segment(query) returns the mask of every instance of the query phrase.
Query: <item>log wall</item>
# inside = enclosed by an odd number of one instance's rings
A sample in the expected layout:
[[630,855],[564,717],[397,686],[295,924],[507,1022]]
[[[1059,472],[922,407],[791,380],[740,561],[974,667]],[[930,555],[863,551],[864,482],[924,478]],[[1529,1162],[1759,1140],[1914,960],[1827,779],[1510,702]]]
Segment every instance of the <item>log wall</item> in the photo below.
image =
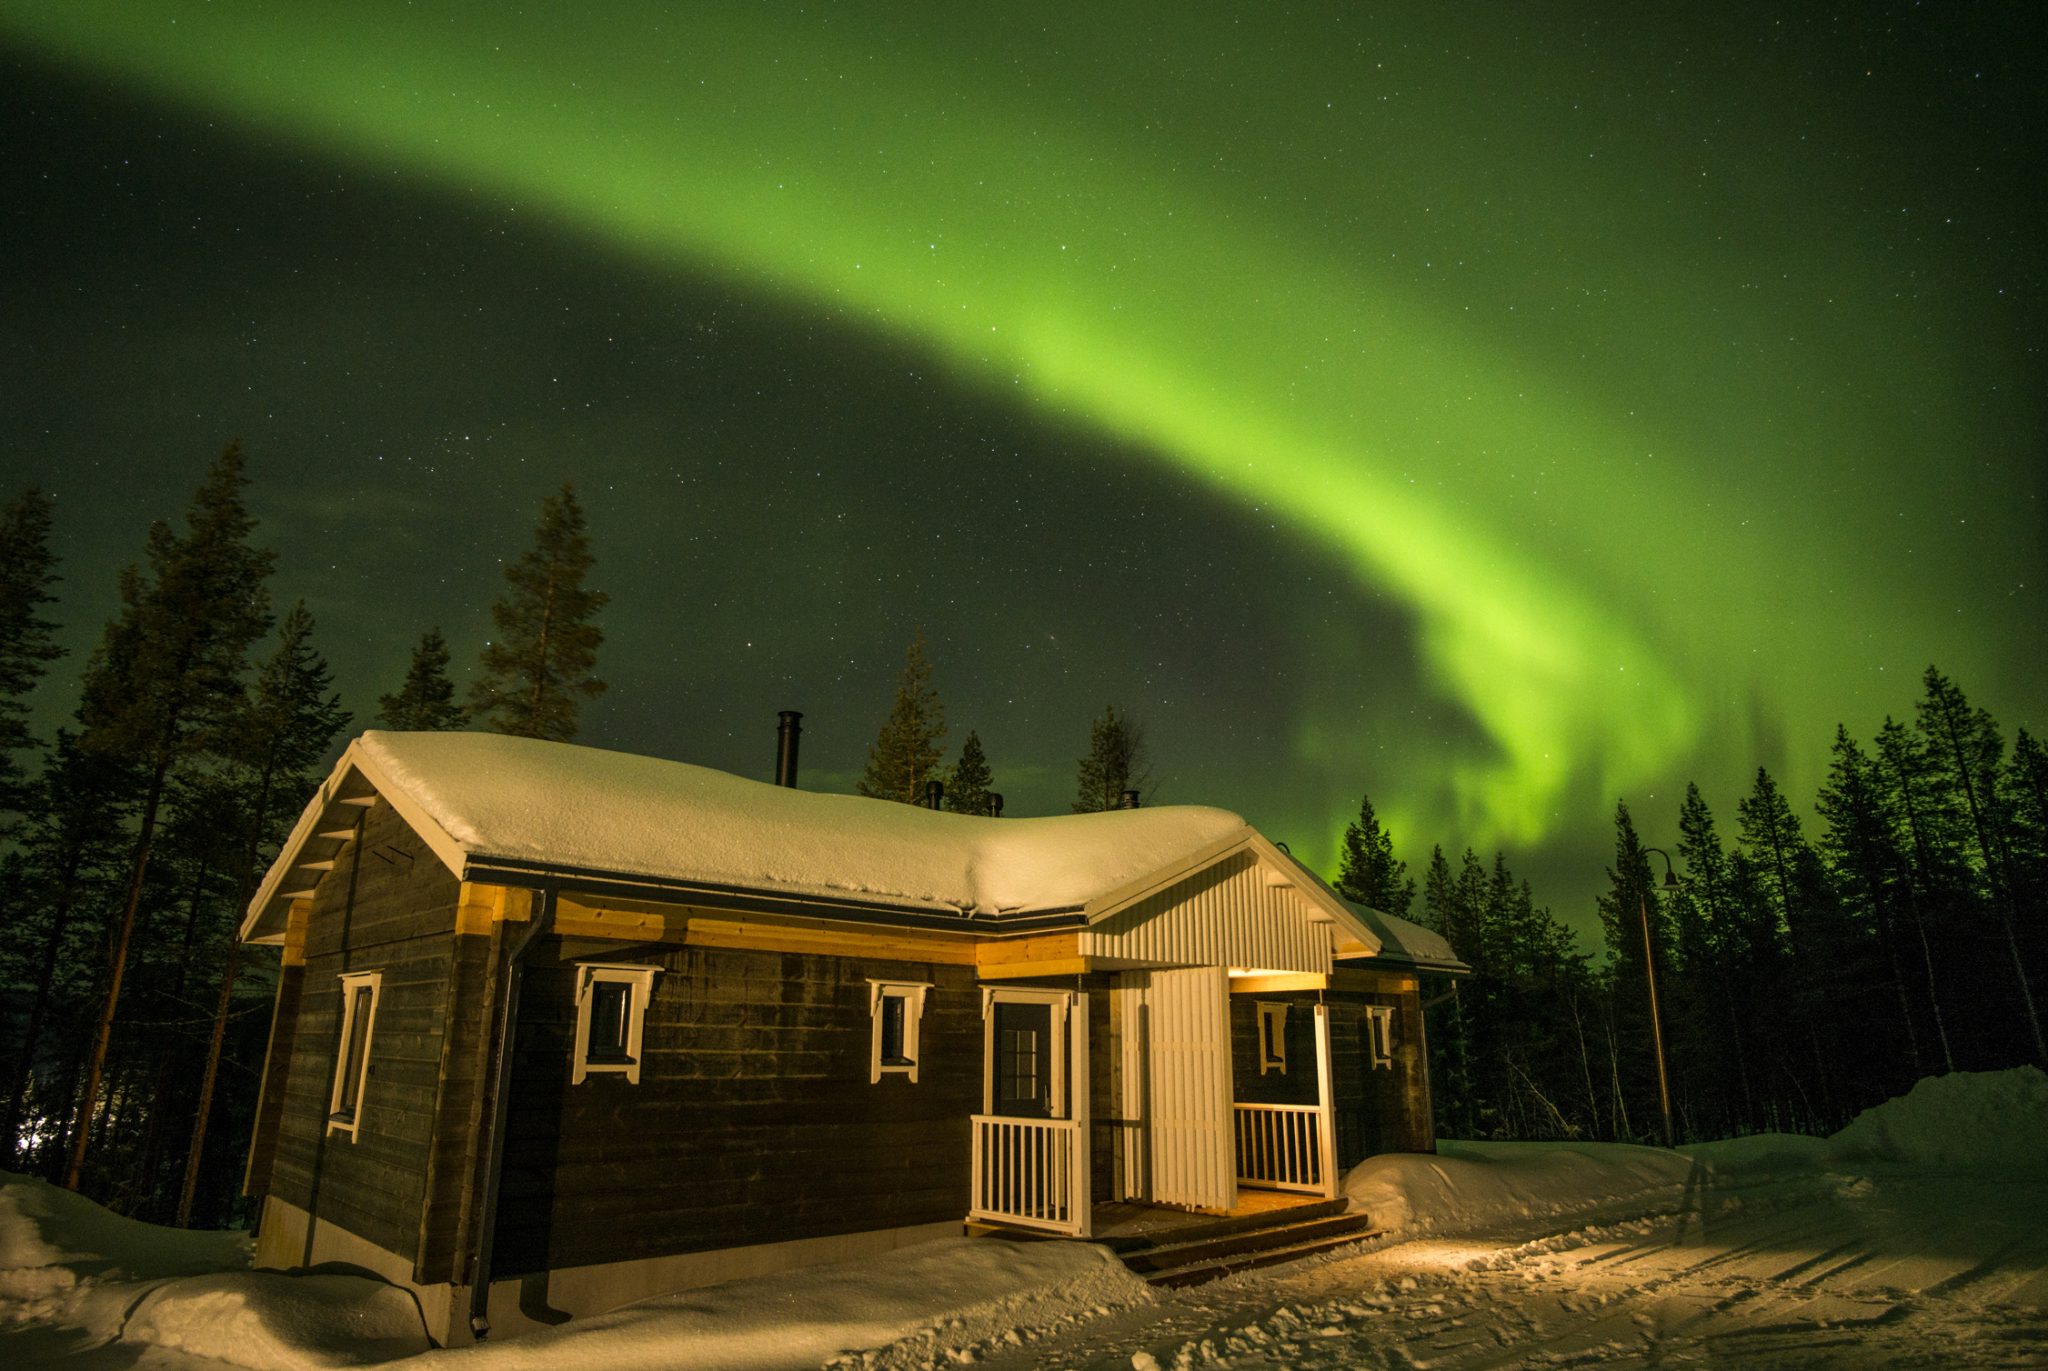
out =
[[[546,1269],[961,1219],[968,1201],[971,1115],[980,1109],[983,1052],[980,991],[970,966],[693,946],[640,946],[590,960],[661,967],[647,1013],[640,1082],[600,1073],[572,1086],[574,962],[554,939],[534,951],[523,990],[497,1229],[497,1271],[507,1277]],[[870,1083],[870,978],[930,982],[922,1015],[919,1081],[892,1073]]]
[[[359,839],[346,845],[312,897],[295,1023],[282,1069],[274,1134],[264,1174],[251,1173],[251,1192],[272,1194],[407,1259],[416,1258],[441,1066],[458,883],[387,804],[378,803],[364,814]],[[326,1132],[342,1017],[341,972],[383,972],[356,1137]]]

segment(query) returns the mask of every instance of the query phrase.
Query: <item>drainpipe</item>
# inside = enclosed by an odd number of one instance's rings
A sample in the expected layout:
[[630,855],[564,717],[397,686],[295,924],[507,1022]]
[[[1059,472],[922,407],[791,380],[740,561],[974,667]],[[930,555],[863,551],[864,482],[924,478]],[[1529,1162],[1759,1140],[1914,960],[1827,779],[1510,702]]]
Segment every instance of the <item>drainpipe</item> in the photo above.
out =
[[488,1078],[490,1095],[489,1132],[479,1153],[482,1169],[481,1204],[470,1268],[470,1328],[475,1341],[484,1342],[490,1334],[488,1307],[503,1149],[509,1111],[511,1069],[524,961],[534,945],[551,931],[556,915],[556,896],[552,888],[539,891],[535,915],[508,957],[505,985],[494,1024],[493,1052]]

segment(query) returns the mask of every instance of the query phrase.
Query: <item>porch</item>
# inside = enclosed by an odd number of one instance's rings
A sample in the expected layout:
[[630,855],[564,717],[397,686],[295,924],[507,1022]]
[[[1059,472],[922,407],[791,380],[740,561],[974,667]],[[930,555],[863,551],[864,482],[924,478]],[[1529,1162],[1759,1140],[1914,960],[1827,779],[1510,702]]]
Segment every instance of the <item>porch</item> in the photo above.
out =
[[[970,1228],[1002,1227],[1058,1236],[1158,1243],[1177,1231],[1248,1221],[1336,1199],[1338,1185],[1329,1019],[1323,1004],[1304,1005],[1291,1034],[1284,1032],[1283,1014],[1262,1003],[1255,1018],[1241,1012],[1233,1045],[1233,983],[1219,966],[1114,972],[1093,991],[1010,987],[984,990],[984,1112],[972,1117]],[[1234,1089],[1233,1055],[1259,1063],[1255,1081],[1286,1070],[1288,1038],[1296,1040],[1293,1083],[1287,1090]],[[1284,1102],[1289,1092],[1309,1102]]]

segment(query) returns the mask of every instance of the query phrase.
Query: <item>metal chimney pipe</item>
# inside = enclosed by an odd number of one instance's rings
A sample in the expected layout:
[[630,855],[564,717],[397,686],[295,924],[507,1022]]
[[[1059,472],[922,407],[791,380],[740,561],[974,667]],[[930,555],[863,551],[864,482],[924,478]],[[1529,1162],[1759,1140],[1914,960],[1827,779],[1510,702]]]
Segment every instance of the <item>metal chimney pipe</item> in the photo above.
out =
[[1000,818],[1002,814],[1004,801],[1002,795],[997,792],[988,792],[987,797],[987,813],[989,817]]
[[935,811],[943,809],[943,801],[944,785],[943,781],[934,779],[927,782],[925,803],[927,807]]
[[797,767],[802,715],[799,711],[785,710],[779,712],[778,741],[775,784],[782,787],[795,788],[797,784]]
[[1121,793],[1119,808],[1126,809],[1135,809],[1140,807],[1139,800],[1139,791],[1135,789],[1124,789]]

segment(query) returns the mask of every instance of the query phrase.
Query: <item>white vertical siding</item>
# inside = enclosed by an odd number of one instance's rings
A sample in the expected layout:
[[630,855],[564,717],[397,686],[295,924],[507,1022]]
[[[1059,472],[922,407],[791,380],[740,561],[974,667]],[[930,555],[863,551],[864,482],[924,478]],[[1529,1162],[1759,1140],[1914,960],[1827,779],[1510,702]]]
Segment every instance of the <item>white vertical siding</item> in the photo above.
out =
[[1221,966],[1134,973],[1133,982],[1141,976],[1147,1087],[1144,1113],[1149,1137],[1149,1199],[1155,1202],[1224,1210],[1236,1203],[1226,976]]
[[1331,924],[1311,919],[1309,905],[1291,886],[1271,884],[1253,853],[1241,853],[1134,904],[1080,933],[1079,954],[1166,966],[1240,967],[1293,972],[1327,973],[1331,968]]

